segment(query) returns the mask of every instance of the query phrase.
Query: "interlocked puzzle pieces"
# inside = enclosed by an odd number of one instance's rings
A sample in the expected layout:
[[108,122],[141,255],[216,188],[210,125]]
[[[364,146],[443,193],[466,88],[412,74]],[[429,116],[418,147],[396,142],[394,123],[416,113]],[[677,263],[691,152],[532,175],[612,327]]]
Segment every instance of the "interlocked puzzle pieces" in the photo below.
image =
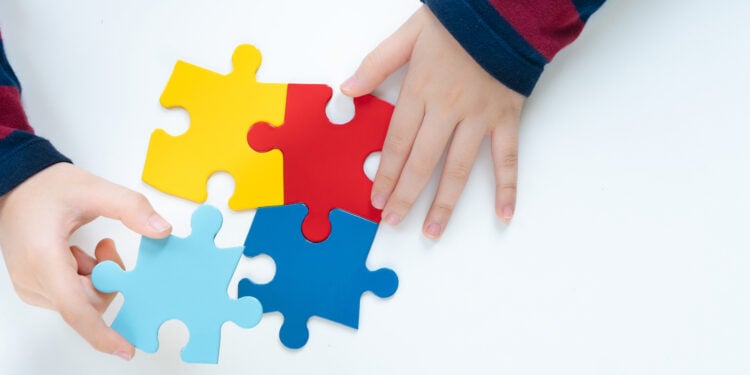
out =
[[245,242],[245,256],[255,256],[264,253],[272,257],[276,264],[276,274],[269,284],[259,285],[246,278],[239,283],[239,296],[254,296],[260,300],[265,312],[280,311],[284,317],[279,339],[289,348],[301,348],[308,340],[307,320],[312,316],[318,316],[354,328],[358,328],[360,300],[362,293],[369,291],[382,298],[391,296],[397,290],[398,278],[392,270],[383,268],[371,272],[366,266],[366,260],[378,226],[371,222],[337,209],[330,211],[331,233],[325,242],[313,243],[305,239],[299,229],[307,212],[304,204],[259,208]]
[[201,203],[207,198],[206,183],[213,172],[226,171],[235,178],[235,191],[228,204],[234,210],[290,204],[259,209],[245,242],[245,256],[268,254],[276,261],[276,274],[269,284],[257,285],[246,279],[239,284],[239,300],[228,299],[226,288],[243,248],[216,251],[213,240],[222,222],[217,210],[202,205],[193,216],[194,233],[188,238],[143,239],[136,270],[124,273],[115,263],[105,262],[95,268],[93,279],[96,287],[105,292],[122,291],[127,300],[112,326],[138,348],[151,353],[158,349],[158,327],[169,318],[181,319],[188,327],[192,335],[181,356],[188,362],[217,362],[222,322],[230,320],[245,328],[256,325],[263,309],[254,297],[260,298],[267,312],[280,311],[285,319],[279,336],[286,347],[301,348],[308,340],[307,320],[314,315],[357,329],[361,294],[369,290],[383,299],[394,294],[399,281],[392,269],[367,270],[366,262],[380,219],[380,211],[371,206],[369,197],[372,184],[363,171],[366,157],[381,149],[394,106],[369,94],[354,100],[356,115],[348,124],[331,124],[324,111],[333,91],[326,85],[260,83],[254,78],[262,57],[254,46],[240,45],[233,54],[233,71],[225,76],[179,60],[160,100],[165,108],[180,106],[190,112],[191,126],[183,135],[172,136],[160,129],[152,132],[142,180],[164,192]]
[[249,148],[246,142],[246,135],[251,125],[262,120],[275,125],[283,122],[285,110],[287,84],[257,83],[255,76],[261,62],[260,52],[252,45],[241,45],[235,49],[233,57],[234,70],[227,75],[215,73],[179,60],[174,68],[172,75],[161,97],[161,104],[167,108],[181,106],[189,112],[191,121],[190,128],[182,135],[172,136],[160,129],[152,133],[142,178],[145,182],[166,193],[198,202],[204,202],[207,197],[206,183],[210,176],[216,171],[226,171],[234,177],[235,191],[229,202],[229,208],[240,210],[283,203],[283,187],[282,156],[280,152],[258,153]]
[[331,124],[325,113],[325,108],[332,95],[332,89],[326,85],[259,83],[254,76],[261,63],[261,53],[251,45],[239,45],[233,56],[234,69],[229,75],[221,75],[179,60],[161,97],[161,104],[167,108],[181,106],[191,114],[191,125],[186,133],[174,137],[159,129],[152,134],[142,178],[147,183],[167,193],[201,203],[207,199],[206,182],[216,171],[226,171],[235,178],[235,192],[229,202],[229,207],[236,210],[283,204],[304,203],[311,209],[301,228],[307,239],[317,242],[324,240],[330,231],[328,212],[337,207],[375,222],[380,222],[380,211],[371,206],[369,199],[372,183],[364,173],[363,166],[368,155],[381,149],[393,110],[392,105],[369,94],[355,99],[356,117],[345,125]]
[[95,287],[105,293],[120,291],[125,295],[125,302],[111,327],[143,352],[154,353],[158,348],[158,329],[166,320],[179,319],[189,328],[190,338],[181,355],[184,362],[218,363],[221,326],[227,321],[232,321],[244,328],[251,328],[259,322],[263,310],[257,299],[250,297],[230,299],[226,290],[244,248],[216,249],[214,239],[222,224],[222,216],[218,210],[209,206],[201,206],[192,215],[192,234],[186,238],[172,236],[162,239],[142,238],[136,266],[134,270],[125,273],[116,263],[110,261],[102,262],[93,269],[92,280]]
[[284,179],[284,204],[305,203],[310,210],[302,225],[302,231],[307,239],[316,242],[322,241],[330,234],[331,226],[328,220],[329,213],[336,207],[377,223],[380,219],[380,211],[372,206],[369,199],[372,183],[365,174],[363,167],[366,159],[372,153],[381,150],[393,110],[392,105],[371,95],[354,98],[356,114],[350,122],[341,125],[331,124],[325,112],[326,105],[332,96],[332,89],[327,85],[289,84],[287,92],[286,112],[283,124],[278,127],[267,124],[258,124],[252,127],[247,137],[249,145],[257,151],[270,152],[280,149],[283,155]]

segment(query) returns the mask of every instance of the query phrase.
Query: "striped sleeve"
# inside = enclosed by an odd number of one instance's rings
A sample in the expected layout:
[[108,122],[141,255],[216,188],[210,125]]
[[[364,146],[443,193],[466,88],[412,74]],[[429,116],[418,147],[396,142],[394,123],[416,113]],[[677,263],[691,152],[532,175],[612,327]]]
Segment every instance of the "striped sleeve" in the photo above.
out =
[[0,196],[2,196],[33,175],[51,165],[60,162],[70,162],[70,160],[56,150],[48,140],[35,135],[33,129],[29,124],[21,103],[20,95],[21,86],[6,57],[2,41],[2,37],[0,34]]
[[544,68],[562,48],[573,42],[581,32],[590,15],[602,6],[605,0],[422,0],[470,55],[490,74],[510,88],[526,96],[530,95]]

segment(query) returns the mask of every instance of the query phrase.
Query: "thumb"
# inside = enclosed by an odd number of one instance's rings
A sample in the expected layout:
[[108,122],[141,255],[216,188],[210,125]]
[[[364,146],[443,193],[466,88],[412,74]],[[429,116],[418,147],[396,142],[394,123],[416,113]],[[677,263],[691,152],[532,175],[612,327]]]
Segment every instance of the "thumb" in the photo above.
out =
[[94,214],[118,220],[132,230],[147,237],[156,238],[166,237],[170,233],[172,228],[170,224],[157,213],[143,194],[134,191],[103,179],[99,179],[94,185],[87,200],[94,206],[92,210]]
[[394,33],[382,42],[364,58],[356,72],[340,86],[341,91],[348,96],[357,97],[370,93],[376,88],[392,73],[405,64],[409,60],[422,26],[421,18],[416,13]]

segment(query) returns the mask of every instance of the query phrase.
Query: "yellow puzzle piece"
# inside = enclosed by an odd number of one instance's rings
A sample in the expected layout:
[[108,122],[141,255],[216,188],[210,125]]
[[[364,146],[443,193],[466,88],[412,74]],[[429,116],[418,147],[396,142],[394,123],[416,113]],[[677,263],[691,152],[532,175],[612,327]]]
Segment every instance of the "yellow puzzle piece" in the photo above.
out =
[[235,191],[229,202],[229,208],[236,210],[283,204],[283,164],[281,151],[277,150],[264,153],[255,152],[247,143],[247,135],[250,127],[257,122],[266,122],[278,126],[284,122],[287,88],[286,84],[258,83],[255,76],[261,62],[261,53],[253,45],[240,45],[235,49],[232,59],[234,67],[232,72],[225,76],[182,61],[177,62],[170,79],[161,97],[161,103],[165,108],[182,107],[189,113],[191,121],[189,130],[178,136],[172,136],[160,129],[152,133],[142,177],[143,181],[164,192],[197,202],[204,202],[207,197],[207,181],[212,174],[218,171],[226,171],[234,177]]

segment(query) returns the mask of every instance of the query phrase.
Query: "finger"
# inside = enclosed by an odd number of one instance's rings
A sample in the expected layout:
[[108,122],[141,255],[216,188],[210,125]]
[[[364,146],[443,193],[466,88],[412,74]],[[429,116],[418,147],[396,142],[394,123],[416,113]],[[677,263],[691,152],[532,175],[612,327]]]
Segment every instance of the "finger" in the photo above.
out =
[[425,220],[423,231],[428,238],[437,239],[443,232],[463,191],[469,176],[480,146],[485,134],[486,127],[481,123],[465,120],[457,128],[446,158],[446,163],[442,173],[435,198]]
[[113,261],[119,265],[123,269],[125,268],[122,260],[116,248],[115,244],[113,240],[108,238],[104,238],[97,245],[95,250],[95,254],[96,262],[99,263],[105,261]]
[[55,306],[65,321],[95,349],[105,353],[117,355],[125,359],[131,359],[134,353],[134,347],[112,329],[108,327],[102,319],[100,313],[93,307],[81,285],[80,276],[74,274],[64,267],[56,268],[50,267],[45,285],[49,287],[51,297],[55,302]]
[[383,209],[398,181],[418,133],[424,117],[424,104],[415,91],[416,89],[413,85],[413,75],[419,73],[411,72],[411,67],[398,99],[383,146],[380,163],[374,179],[371,197],[372,204],[375,208]]
[[494,129],[491,136],[492,150],[492,155],[494,164],[496,183],[496,193],[495,204],[496,214],[504,221],[509,222],[512,218],[514,214],[516,206],[518,163],[518,119],[513,119],[508,123],[502,124]]
[[99,178],[95,186],[87,197],[87,201],[95,214],[122,221],[130,229],[145,236],[153,238],[164,238],[171,232],[171,225],[159,215],[155,211],[145,196],[132,190]]
[[96,260],[81,249],[76,246],[71,246],[70,250],[75,259],[77,264],[78,270],[77,270],[79,275],[90,275],[93,269],[96,264]]
[[406,63],[409,59],[422,26],[418,13],[414,15],[395,32],[381,43],[365,57],[353,76],[345,81],[340,88],[345,95],[356,97],[372,92],[376,88],[391,74]]
[[99,314],[103,314],[117,295],[117,293],[103,293],[96,289],[92,281],[90,276],[83,276],[79,275],[79,279],[80,287],[89,303]]
[[429,180],[455,127],[456,123],[443,115],[440,111],[430,111],[425,116],[424,122],[420,128],[412,149],[402,171],[395,189],[389,198],[383,210],[383,219],[390,225],[397,225],[403,218],[409,210],[422,190]]

